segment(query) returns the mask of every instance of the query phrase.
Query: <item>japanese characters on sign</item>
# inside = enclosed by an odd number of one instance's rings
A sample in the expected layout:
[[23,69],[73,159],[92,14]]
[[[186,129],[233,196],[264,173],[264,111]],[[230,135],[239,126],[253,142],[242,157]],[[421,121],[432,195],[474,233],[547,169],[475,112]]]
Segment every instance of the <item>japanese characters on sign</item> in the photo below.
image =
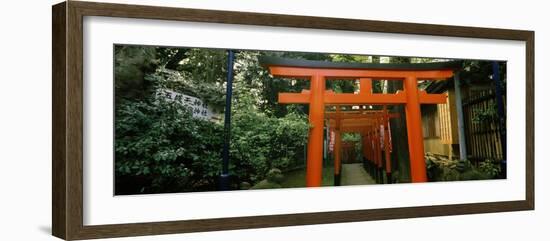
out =
[[209,107],[207,103],[198,98],[188,95],[173,91],[171,90],[165,89],[160,93],[165,96],[167,99],[180,102],[181,104],[191,112],[194,118],[199,118],[207,120],[212,120],[212,121],[220,119],[217,113],[216,113]]

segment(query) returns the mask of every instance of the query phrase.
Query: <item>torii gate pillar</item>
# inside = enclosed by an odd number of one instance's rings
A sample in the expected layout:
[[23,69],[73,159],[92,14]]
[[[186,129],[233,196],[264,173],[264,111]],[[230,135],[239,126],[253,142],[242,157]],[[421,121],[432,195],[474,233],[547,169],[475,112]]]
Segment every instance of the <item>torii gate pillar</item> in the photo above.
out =
[[417,85],[417,78],[413,76],[405,77],[404,84],[404,89],[407,93],[407,101],[405,105],[407,133],[409,146],[409,151],[411,180],[413,183],[420,182],[427,182],[427,176],[426,165],[424,159],[424,151],[421,115],[420,103]]
[[311,125],[309,132],[307,151],[307,162],[306,173],[307,171],[306,184],[307,187],[316,187],[321,186],[322,176],[322,167],[323,153],[318,150],[323,150],[323,138],[324,116],[324,97],[323,97],[325,90],[325,77],[318,75],[313,75],[311,78],[310,90],[311,90],[310,94],[309,121]]

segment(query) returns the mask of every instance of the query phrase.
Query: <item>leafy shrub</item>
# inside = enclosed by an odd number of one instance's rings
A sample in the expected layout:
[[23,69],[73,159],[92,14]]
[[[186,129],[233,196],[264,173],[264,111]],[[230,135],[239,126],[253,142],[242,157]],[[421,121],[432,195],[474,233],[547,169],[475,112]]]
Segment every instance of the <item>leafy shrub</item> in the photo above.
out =
[[261,181],[249,189],[267,189],[282,188],[282,185],[277,183],[271,182],[267,180],[263,180]]
[[[215,190],[217,178],[221,171],[221,152],[223,144],[223,126],[218,123],[193,118],[191,113],[178,102],[155,97],[141,101],[123,99],[117,102],[115,128],[115,164],[117,180],[116,194],[173,192]],[[230,173],[242,181],[256,183],[265,178],[271,168],[287,169],[296,157],[297,151],[305,145],[309,126],[306,117],[293,113],[281,118],[270,117],[258,111],[237,111],[233,116],[232,124]]]
[[[226,51],[201,49],[173,49],[131,46],[115,46],[115,95],[116,99],[115,118],[115,193],[120,194],[153,193],[214,190],[221,170],[221,152],[223,144],[223,126],[219,123],[196,119],[179,103],[156,97],[159,89],[169,89],[197,97],[218,111],[223,111],[225,97]],[[265,69],[259,65],[257,59],[258,53],[240,52],[237,56],[235,70],[233,107],[229,171],[238,183],[248,183],[254,185],[265,178],[269,170],[276,168],[283,170],[302,164],[300,155],[307,140],[309,125],[306,116],[295,109],[276,103],[278,90],[293,88],[300,91],[300,85],[289,85],[290,81],[279,81],[270,77]],[[178,65],[168,67],[167,62],[174,62]]]
[[281,184],[283,182],[284,178],[284,176],[281,170],[276,168],[272,168],[268,173],[267,172],[266,179],[270,182]]
[[474,109],[473,118],[472,117],[473,122],[478,123],[485,123],[499,119],[498,118],[498,114],[497,107],[495,103],[492,103],[494,104],[490,104],[488,107],[481,109]]
[[501,169],[500,165],[493,160],[489,159],[484,160],[486,161],[480,163],[479,168],[481,171],[491,178],[495,178],[496,177],[501,173]]
[[[191,113],[179,103],[158,98],[151,98],[144,101],[125,101],[117,104],[115,116],[115,167],[117,179],[125,179],[130,182],[140,180],[144,183],[139,192],[143,193],[181,191],[190,191],[198,188],[212,189],[215,185],[215,178],[219,173],[221,167],[220,152],[222,141],[222,126],[218,124],[199,119],[193,118]],[[137,190],[115,190],[119,192],[134,192]]]
[[490,179],[487,174],[477,169],[471,169],[461,174],[460,179],[461,180],[483,180]]
[[431,158],[426,158],[426,162],[428,170],[428,176],[430,181],[447,181],[470,180],[483,180],[492,179],[496,177],[500,172],[500,167],[491,160],[487,160],[484,162],[480,163],[479,167],[477,167],[468,160],[457,160],[449,161],[442,163],[438,163],[434,162]]
[[232,116],[231,145],[231,158],[239,163],[239,167],[234,170],[237,175],[242,178],[247,179],[252,183],[256,183],[265,178],[268,171],[273,168],[285,169],[293,166],[293,160],[297,158],[298,151],[302,149],[307,140],[309,124],[305,116],[294,113],[290,113],[281,118],[271,117],[259,111],[249,107],[237,109]]

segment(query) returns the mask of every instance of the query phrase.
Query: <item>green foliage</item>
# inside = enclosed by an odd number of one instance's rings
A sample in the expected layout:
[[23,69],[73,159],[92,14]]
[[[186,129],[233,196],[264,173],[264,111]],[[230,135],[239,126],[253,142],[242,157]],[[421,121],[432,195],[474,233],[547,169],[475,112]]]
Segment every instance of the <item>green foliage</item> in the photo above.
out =
[[281,170],[276,168],[273,168],[268,172],[266,176],[266,180],[267,180],[270,182],[281,184],[284,179],[284,176]]
[[150,94],[153,87],[153,83],[144,77],[148,74],[154,72],[159,63],[156,57],[156,53],[154,48],[146,47],[123,45],[117,45],[115,48],[114,67],[115,75],[115,89],[117,97],[122,97],[143,98]]
[[487,174],[489,177],[490,178],[494,178],[498,176],[501,172],[501,168],[499,164],[493,160],[491,159],[486,159],[486,160],[480,163],[479,167],[480,171]]
[[[462,70],[460,74],[461,81],[465,84],[471,85],[475,83],[485,83],[490,85],[494,85],[493,78],[492,61],[468,60],[464,60]],[[501,83],[501,88],[506,89],[506,62],[499,62],[500,77]]]
[[[223,126],[219,123],[193,118],[187,109],[177,102],[162,98],[156,94],[164,89],[169,89],[200,98],[211,106],[223,110],[225,96],[225,50],[193,49],[176,49],[130,46],[117,47],[115,57],[116,92],[115,147],[117,194],[150,193],[215,190],[217,177],[221,170],[221,155],[223,135]],[[234,101],[232,124],[230,173],[242,181],[254,184],[265,178],[269,170],[276,168],[283,169],[302,164],[299,156],[306,142],[309,125],[307,119],[299,108],[284,106],[284,115],[278,117],[256,106],[266,103],[262,81],[269,82],[269,76],[257,62],[258,52],[246,52],[237,59],[236,69],[239,73],[235,80],[236,97]],[[180,62],[169,69],[162,66],[176,61]]]
[[267,180],[263,180],[261,181],[249,189],[269,189],[282,188],[283,186],[281,184],[273,182],[271,182]]
[[242,178],[248,178],[253,184],[265,178],[267,172],[273,168],[285,169],[293,165],[292,161],[298,159],[297,155],[306,143],[309,125],[306,116],[295,113],[289,113],[285,117],[279,118],[269,116],[259,111],[244,98],[235,105],[235,111],[232,116],[231,143],[231,154],[232,160],[239,160],[240,166],[234,170],[237,175]]
[[439,181],[454,181],[461,180],[460,176],[460,172],[456,169],[455,169],[448,167],[443,167],[442,169],[442,173]]
[[[241,51],[237,53],[235,69],[236,74],[235,78],[234,89],[237,99],[243,95],[254,96],[254,105],[258,107],[261,112],[278,117],[283,117],[289,112],[285,105],[278,104],[278,92],[299,92],[304,89],[309,89],[309,81],[286,78],[279,78],[270,76],[266,68],[260,65],[258,58],[261,56],[273,56],[300,59],[322,61],[357,62],[369,62],[371,57],[367,56],[315,53],[282,52],[252,51]],[[347,80],[330,80],[326,82],[326,88],[331,89],[338,93],[353,93],[357,87],[353,81]],[[300,112],[304,112],[305,108],[299,107]]]
[[[117,190],[118,194],[139,192],[144,193],[209,190],[214,190],[217,177],[221,169],[221,154],[223,126],[217,123],[196,119],[180,103],[160,98],[153,98],[147,101],[125,101],[120,103],[116,109],[116,150],[116,174],[119,181],[130,183],[139,183],[141,187],[134,187],[130,190]],[[298,151],[302,149],[307,139],[308,123],[306,117],[293,112],[282,118],[270,117],[251,108],[251,109],[237,112],[233,115],[230,172],[242,180],[248,180],[255,183],[265,178],[271,168],[286,168],[296,164],[291,162],[297,158]]]
[[482,180],[493,179],[497,177],[500,172],[500,166],[496,163],[491,160],[487,160],[480,163],[478,167],[474,165],[468,160],[458,160],[448,161],[444,163],[437,163],[432,160],[432,158],[427,158],[426,161],[428,172],[428,176],[430,181],[448,181],[471,180]]
[[358,133],[343,133],[341,137],[343,142],[359,142],[361,139],[361,135]]
[[[180,55],[181,59],[176,71],[165,68],[159,68],[156,73],[159,81],[164,82],[167,87],[178,92],[184,93],[199,98],[205,102],[210,106],[220,111],[223,110],[225,102],[225,94],[226,68],[227,60],[226,51],[217,49],[201,49],[193,48],[191,49],[179,49],[178,52],[172,53],[168,56],[173,56]],[[166,52],[169,50],[163,50]]]
[[331,54],[330,57],[331,57],[331,61],[336,62],[350,62],[369,63],[373,61],[373,60],[371,56],[359,55],[339,54]]
[[192,48],[186,53],[187,57],[182,63],[181,68],[183,72],[195,82],[212,83],[220,83],[225,81],[226,76],[227,56],[226,51],[217,49],[204,49]]
[[[115,134],[115,167],[117,178],[130,182],[139,180],[143,185],[139,191],[143,193],[169,192],[177,190],[186,191],[201,189],[211,189],[215,187],[215,178],[219,173],[221,165],[220,161],[221,137],[222,125],[194,118],[190,112],[176,101],[168,101],[163,98],[152,97],[144,101],[124,101],[118,104],[116,109]],[[137,190],[117,190],[118,194]]]
[[490,179],[490,178],[487,174],[482,171],[478,169],[471,169],[465,172],[460,175],[460,180],[483,180]]
[[[215,190],[217,178],[221,170],[221,154],[223,139],[223,126],[219,123],[193,118],[191,113],[178,102],[167,100],[156,95],[161,89],[169,89],[199,98],[220,111],[224,111],[227,54],[225,50],[215,49],[177,48],[130,46],[115,46],[115,168],[117,194],[175,192]],[[288,181],[281,171],[303,166],[303,150],[307,140],[309,126],[307,118],[307,105],[282,105],[278,103],[278,92],[299,92],[303,89],[309,89],[309,81],[272,77],[258,61],[258,57],[265,55],[323,61],[352,62],[380,62],[380,56],[365,56],[313,53],[251,51],[240,51],[236,53],[230,155],[230,173],[237,178],[243,187],[256,186],[271,188],[282,187],[281,182]],[[496,177],[500,171],[499,166],[488,162],[475,167],[466,162],[442,168],[431,162],[428,166],[439,171],[435,178],[450,180],[463,180],[478,179],[487,176]],[[326,82],[326,87],[337,92],[354,92],[357,88],[353,80],[332,80]],[[488,76],[488,65],[475,62],[468,62],[470,73],[465,74],[466,79],[473,79],[481,71],[484,78]],[[343,135],[344,141],[359,141],[359,135]],[[390,62],[410,62],[409,58],[390,58]],[[381,91],[381,80],[373,84],[374,91]],[[327,172],[324,181],[332,178],[332,172]],[[299,177],[300,185],[304,178]]]
[[[473,167],[470,161],[466,160],[458,160],[454,166],[455,169],[460,172],[464,172],[473,168]],[[450,166],[453,167],[453,165]]]
[[220,113],[224,108],[225,102],[225,87],[220,84],[210,83],[203,82],[186,77],[184,73],[160,67],[154,73],[148,74],[145,78],[149,81],[156,84],[156,89],[169,89],[177,92],[196,97],[204,101],[210,107]]
[[[288,113],[287,107],[278,103],[278,92],[299,92],[303,89],[308,89],[309,81],[299,80],[294,80],[286,78],[279,78],[270,76],[266,68],[260,65],[258,58],[261,56],[278,56],[287,57],[290,55],[300,56],[295,53],[255,51],[241,51],[236,54],[234,89],[234,95],[236,100],[243,98],[248,98],[247,103],[256,106],[258,110],[270,116],[283,117]],[[305,54],[299,58],[319,59],[323,58],[323,54]]]
[[474,109],[473,117],[472,120],[476,123],[485,123],[493,121],[498,119],[499,118],[497,110],[497,107],[495,103],[494,103],[483,109]]

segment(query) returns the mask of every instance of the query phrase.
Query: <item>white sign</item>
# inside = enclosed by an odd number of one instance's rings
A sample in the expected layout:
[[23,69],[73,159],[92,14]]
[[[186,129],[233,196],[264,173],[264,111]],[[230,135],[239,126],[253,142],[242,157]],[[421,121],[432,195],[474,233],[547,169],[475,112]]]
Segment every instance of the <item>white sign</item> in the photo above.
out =
[[329,146],[329,150],[332,152],[334,150],[335,138],[335,133],[334,131],[330,131],[330,135],[329,138],[330,136]]
[[221,120],[220,119],[219,115],[210,108],[207,103],[196,97],[165,89],[161,91],[161,95],[163,95],[167,98],[174,101],[178,101],[188,109],[192,113],[194,118],[198,118],[215,121]]

